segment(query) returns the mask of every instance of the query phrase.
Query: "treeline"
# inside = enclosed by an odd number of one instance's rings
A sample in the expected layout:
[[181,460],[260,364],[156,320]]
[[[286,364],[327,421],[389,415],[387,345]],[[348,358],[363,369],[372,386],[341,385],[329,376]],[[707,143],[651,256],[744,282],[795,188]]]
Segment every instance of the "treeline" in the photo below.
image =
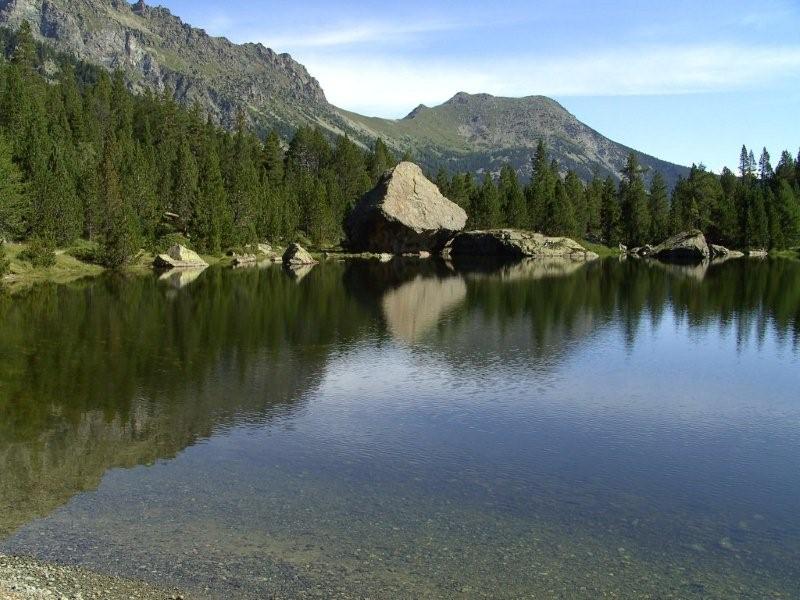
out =
[[171,93],[134,95],[127,90],[122,74],[66,63],[59,66],[55,81],[48,80],[46,52],[34,43],[29,27],[24,25],[9,44],[8,57],[0,66],[0,237],[30,240],[32,259],[44,265],[54,260],[53,249],[83,238],[100,242],[100,260],[109,267],[124,264],[140,248],[156,248],[162,240],[184,235],[195,249],[212,254],[264,240],[288,239],[301,230],[316,244],[339,241],[343,219],[350,207],[397,160],[380,140],[367,152],[344,136],[332,143],[320,130],[300,127],[286,149],[274,132],[263,143],[245,128],[242,117],[235,132],[226,132],[206,119],[197,107],[186,109],[176,104]]
[[[36,44],[26,23],[16,34],[0,30],[3,55],[0,59],[0,238],[29,240],[29,260],[44,267],[55,260],[54,249],[81,238],[99,242],[98,260],[110,267],[126,264],[140,247],[159,251],[176,239],[184,239],[196,250],[212,254],[266,240],[287,240],[302,232],[314,245],[335,244],[343,237],[343,219],[355,203],[397,159],[380,139],[368,152],[345,137],[332,138],[317,128],[301,127],[286,146],[274,131],[263,142],[245,127],[242,116],[235,131],[225,131],[206,118],[198,107],[187,108],[177,105],[169,91],[136,95],[128,90],[122,75],[79,62]],[[739,177],[726,169],[719,177],[696,165],[670,194],[662,175],[654,173],[646,186],[645,174],[632,153],[619,181],[609,176],[584,183],[573,170],[563,174],[541,142],[534,155],[532,179],[524,184],[510,165],[503,166],[497,179],[487,173],[479,183],[472,174],[450,175],[443,169],[434,178],[445,195],[468,210],[471,228],[510,226],[601,242],[607,245],[657,243],[673,232],[693,227],[704,230],[712,241],[735,247],[781,248],[796,245],[800,236],[800,161],[785,152],[774,170],[765,150],[759,163],[743,148]],[[6,263],[0,253],[0,273]]]
[[644,171],[632,152],[619,182],[611,176],[604,178],[594,177],[587,185],[571,169],[562,177],[558,163],[549,159],[546,147],[540,142],[534,157],[531,180],[525,185],[521,184],[514,169],[507,165],[503,167],[497,180],[487,173],[479,183],[470,173],[451,176],[442,168],[435,179],[445,195],[465,208],[470,216],[469,227],[486,228],[503,226],[526,228],[552,235],[576,237],[615,246],[621,242],[633,246],[659,243],[672,234],[692,228],[703,230],[712,242],[739,248],[782,249],[800,244],[800,156],[795,160],[787,150],[783,152],[775,169],[765,148],[757,165],[751,150],[742,149],[739,177],[725,167],[721,175],[712,174],[703,166],[692,165],[688,178],[680,178],[671,194],[661,174],[655,171],[647,186]]

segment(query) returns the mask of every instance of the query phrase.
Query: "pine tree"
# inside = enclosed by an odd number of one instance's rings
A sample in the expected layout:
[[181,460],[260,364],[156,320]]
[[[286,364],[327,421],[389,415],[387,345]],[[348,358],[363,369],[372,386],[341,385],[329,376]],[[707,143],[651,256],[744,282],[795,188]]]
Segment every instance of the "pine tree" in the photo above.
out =
[[585,191],[585,201],[588,213],[588,219],[586,231],[586,238],[591,241],[600,241],[602,238],[602,227],[601,223],[603,191],[603,180],[595,175]]
[[617,192],[617,187],[612,177],[608,176],[603,183],[601,201],[601,210],[600,219],[603,243],[609,247],[616,246],[620,243],[622,235],[621,209]]
[[184,233],[188,231],[189,223],[194,220],[194,209],[198,205],[199,187],[199,172],[196,160],[190,148],[188,140],[184,138],[179,146],[172,177],[173,187],[171,196],[172,202],[171,211],[178,215],[177,223],[178,229]]
[[30,204],[22,180],[22,174],[12,159],[11,145],[0,132],[0,238],[7,236],[11,238],[23,238],[28,234],[30,227]]
[[585,189],[583,183],[574,171],[569,170],[564,180],[564,192],[566,197],[571,205],[574,217],[574,226],[571,234],[581,238],[585,237],[587,231],[589,219],[589,210],[586,201]]
[[555,193],[548,199],[548,203],[545,208],[545,214],[543,226],[543,231],[546,235],[559,236],[576,236],[577,232],[577,228],[573,206],[571,200],[567,194],[566,187],[562,181],[558,179],[555,185]]
[[789,182],[785,180],[781,180],[778,185],[778,190],[775,200],[775,211],[777,214],[777,226],[780,231],[782,239],[780,244],[776,247],[794,247],[800,244],[800,198],[796,196]]
[[763,249],[768,247],[769,239],[768,218],[766,213],[764,193],[760,187],[754,186],[750,190],[747,214],[746,231],[746,247],[753,249]]
[[650,217],[646,194],[640,166],[635,154],[631,152],[624,170],[619,192],[622,211],[623,228],[627,244],[633,246],[639,246],[649,242],[650,226]]
[[474,227],[485,229],[493,228],[499,225],[501,218],[501,211],[499,193],[490,174],[486,172],[482,184],[474,196],[474,204],[471,212]]
[[101,260],[104,265],[110,268],[117,268],[126,264],[131,260],[136,248],[136,243],[130,211],[124,201],[117,166],[119,159],[119,150],[113,132],[109,132],[105,144],[100,171],[102,184],[101,191],[103,214],[103,225],[101,241]]
[[532,177],[530,185],[526,192],[526,198],[528,205],[529,227],[534,230],[540,231],[544,229],[547,208],[554,200],[556,182],[558,178],[558,174],[549,160],[547,149],[544,142],[539,140],[532,164]]
[[774,174],[773,169],[770,162],[770,156],[765,146],[761,154],[759,162],[759,177],[762,181],[766,181],[772,178]]
[[198,248],[214,255],[221,253],[223,239],[229,237],[228,231],[230,224],[225,212],[226,193],[218,154],[215,147],[210,144],[204,150],[198,183],[197,202],[193,212],[194,220],[192,224],[192,229],[196,234]]
[[382,139],[378,138],[375,143],[369,158],[368,165],[369,174],[372,182],[376,182],[381,175],[387,170],[395,165],[395,160],[388,148]]
[[282,182],[284,175],[284,163],[285,157],[280,138],[275,130],[271,130],[265,141],[263,151],[263,166],[266,176],[272,184],[276,185]]
[[510,227],[521,228],[527,224],[528,220],[525,200],[524,195],[519,183],[516,172],[510,165],[506,164],[501,168],[499,183],[500,200],[504,216],[505,223]]
[[660,172],[656,172],[651,182],[649,197],[649,208],[651,220],[651,224],[649,237],[654,243],[658,243],[666,239],[669,235],[670,230],[669,223],[669,203],[666,184]]

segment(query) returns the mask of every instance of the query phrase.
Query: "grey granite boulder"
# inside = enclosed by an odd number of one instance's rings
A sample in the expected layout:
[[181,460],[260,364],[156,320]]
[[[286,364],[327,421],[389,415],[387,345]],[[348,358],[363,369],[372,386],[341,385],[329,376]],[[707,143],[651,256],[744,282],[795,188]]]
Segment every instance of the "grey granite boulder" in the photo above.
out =
[[675,235],[669,238],[654,248],[653,249],[651,255],[661,260],[667,261],[688,262],[708,260],[712,256],[704,234],[698,230],[690,230]]
[[456,235],[448,247],[449,254],[453,256],[476,256],[518,258],[531,257],[543,258],[548,257],[564,257],[581,260],[594,259],[598,257],[594,252],[589,251],[573,240],[565,237],[548,237],[538,233],[520,230],[508,229],[463,232]]
[[426,178],[419,166],[410,162],[402,162],[382,176],[376,187],[365,195],[354,208],[346,221],[347,243],[351,251],[399,254],[424,251],[438,251],[456,233],[464,228],[468,217],[463,209],[443,196],[435,184]]
[[289,245],[284,254],[282,260],[284,265],[288,267],[307,265],[313,265],[318,263],[308,251],[298,244],[294,243]]
[[158,255],[154,261],[154,266],[159,269],[188,268],[196,268],[207,267],[208,263],[201,258],[197,253],[180,245],[177,244],[168,249],[167,253]]

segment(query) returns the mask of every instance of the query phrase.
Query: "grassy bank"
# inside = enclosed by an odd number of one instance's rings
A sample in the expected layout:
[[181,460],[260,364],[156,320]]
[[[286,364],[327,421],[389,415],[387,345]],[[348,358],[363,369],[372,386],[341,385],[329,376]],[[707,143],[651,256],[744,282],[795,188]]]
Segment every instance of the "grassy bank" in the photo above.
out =
[[68,283],[86,277],[96,276],[104,271],[104,267],[81,260],[72,254],[69,249],[60,249],[56,251],[55,262],[52,266],[44,268],[35,267],[30,261],[25,258],[25,254],[28,249],[28,245],[23,243],[4,244],[6,256],[10,263],[9,272],[3,279],[3,283],[12,291],[29,287],[37,283],[48,281],[59,283]]
[[618,248],[613,248],[600,244],[593,243],[586,240],[577,240],[584,248],[597,254],[601,257],[615,257],[620,255],[620,252]]

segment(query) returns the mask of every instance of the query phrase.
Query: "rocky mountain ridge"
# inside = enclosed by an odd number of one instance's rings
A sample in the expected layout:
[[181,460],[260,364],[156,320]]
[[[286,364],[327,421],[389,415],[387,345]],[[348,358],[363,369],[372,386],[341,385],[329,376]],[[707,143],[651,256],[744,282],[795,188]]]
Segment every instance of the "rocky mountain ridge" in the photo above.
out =
[[[381,136],[398,154],[410,150],[417,161],[432,171],[443,165],[451,171],[496,172],[504,162],[509,162],[524,176],[530,172],[530,158],[539,139],[545,139],[563,170],[574,169],[586,180],[596,173],[618,175],[630,149],[608,139],[582,123],[552,99],[537,95],[524,98],[499,98],[484,94],[459,93],[439,107],[418,106],[406,118],[395,120],[368,117],[337,108],[329,103],[318,81],[288,54],[276,52],[260,44],[236,44],[189,25],[163,7],[153,7],[141,0],[132,5],[124,0],[0,0],[0,25],[15,29],[25,20],[31,23],[38,39],[81,60],[113,70],[122,69],[132,91],[171,90],[178,101],[188,105],[197,103],[219,123],[232,128],[241,110],[260,133],[275,128],[286,138],[300,125],[316,125],[336,134],[346,134],[366,147]],[[638,152],[642,165],[662,171],[671,183],[687,169]]]

